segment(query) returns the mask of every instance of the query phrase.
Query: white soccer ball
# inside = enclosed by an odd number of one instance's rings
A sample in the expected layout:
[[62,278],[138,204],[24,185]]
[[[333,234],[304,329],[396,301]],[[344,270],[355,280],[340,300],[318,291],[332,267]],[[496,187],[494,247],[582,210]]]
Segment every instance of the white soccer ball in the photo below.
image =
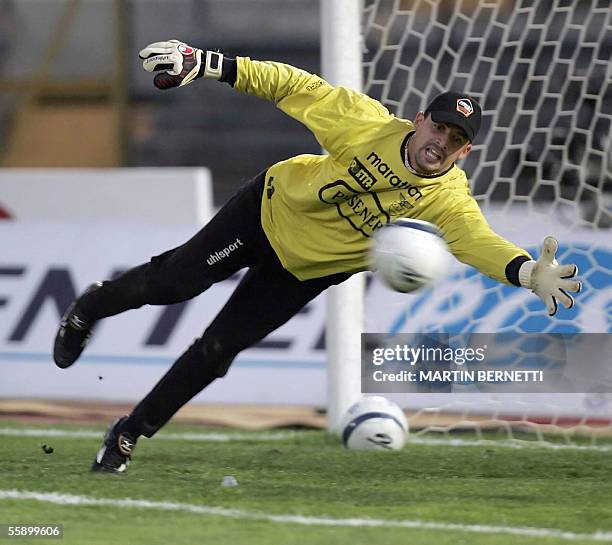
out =
[[408,424],[404,414],[398,405],[381,396],[367,396],[351,406],[343,417],[340,427],[340,433],[344,444],[348,449],[357,450],[400,450],[404,445],[408,431]]
[[370,248],[370,258],[372,267],[384,283],[396,291],[406,293],[414,291],[441,279],[446,275],[449,265],[449,255],[448,248],[436,227],[432,224],[421,220],[407,219],[401,219],[386,225],[376,231],[373,242]]

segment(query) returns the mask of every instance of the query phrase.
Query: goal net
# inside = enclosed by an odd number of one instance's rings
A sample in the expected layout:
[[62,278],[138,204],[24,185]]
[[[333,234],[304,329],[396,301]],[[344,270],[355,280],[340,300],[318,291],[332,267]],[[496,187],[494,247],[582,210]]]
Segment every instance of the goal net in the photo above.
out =
[[[559,262],[579,264],[584,287],[572,310],[560,309],[556,317],[549,318],[541,301],[531,293],[497,283],[458,263],[447,280],[433,289],[408,296],[390,294],[374,280],[366,294],[366,331],[394,334],[405,332],[445,332],[452,335],[479,332],[554,333],[611,333],[612,325],[612,11],[608,0],[461,0],[364,0],[362,18],[364,92],[384,103],[397,116],[412,119],[438,93],[450,89],[473,95],[483,106],[483,127],[470,155],[460,166],[467,172],[473,193],[494,230],[538,256],[543,238],[551,233],[560,240]],[[417,435],[447,434],[454,430],[471,430],[484,437],[501,431],[507,439],[551,437],[573,443],[611,435],[612,389],[604,383],[598,393],[498,394],[474,393],[461,386],[451,393],[424,393],[399,395],[396,400],[412,414],[410,421]]]

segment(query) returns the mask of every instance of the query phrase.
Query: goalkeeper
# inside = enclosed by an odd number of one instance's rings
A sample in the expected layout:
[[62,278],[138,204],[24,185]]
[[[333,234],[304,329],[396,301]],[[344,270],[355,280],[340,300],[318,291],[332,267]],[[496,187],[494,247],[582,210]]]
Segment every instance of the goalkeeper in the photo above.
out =
[[466,175],[455,163],[468,155],[481,124],[481,108],[474,98],[452,92],[442,93],[411,121],[394,117],[382,104],[362,94],[343,87],[333,87],[319,77],[281,63],[225,58],[221,53],[201,50],[175,40],[150,44],[140,52],[145,71],[158,72],[153,83],[160,89],[185,86],[199,78],[217,80],[239,91],[275,102],[279,109],[307,126],[330,155],[301,155],[273,165],[234,195],[208,224],[184,244],[162,254],[112,280],[92,285],[65,312],[55,341],[54,360],[63,369],[77,361],[98,320],[146,305],[167,305],[191,299],[242,268],[249,268],[234,293],[200,338],[182,354],[155,387],[130,413],[111,424],[93,464],[94,471],[125,472],[139,435],[152,437],[184,404],[218,378],[224,376],[237,353],[259,341],[291,318],[308,302],[331,285],[340,284],[353,273],[368,269],[368,245],[375,230],[399,217],[417,218],[436,224],[455,257],[497,281],[530,289],[543,300],[551,316],[557,311],[557,299],[568,308],[574,303],[568,292],[580,291],[576,265],[559,265],[555,260],[557,241],[547,236],[539,261],[492,231],[470,193]]

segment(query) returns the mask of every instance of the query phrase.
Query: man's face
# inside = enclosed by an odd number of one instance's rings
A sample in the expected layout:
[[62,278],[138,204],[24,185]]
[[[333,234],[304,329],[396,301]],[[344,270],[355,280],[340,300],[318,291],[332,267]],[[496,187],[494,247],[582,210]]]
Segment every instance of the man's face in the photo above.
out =
[[432,175],[446,171],[453,163],[466,157],[471,150],[472,146],[462,129],[452,124],[436,123],[432,120],[430,115],[425,116],[424,112],[419,112],[414,121],[416,129],[408,144],[408,152],[411,165],[418,172],[424,175]]

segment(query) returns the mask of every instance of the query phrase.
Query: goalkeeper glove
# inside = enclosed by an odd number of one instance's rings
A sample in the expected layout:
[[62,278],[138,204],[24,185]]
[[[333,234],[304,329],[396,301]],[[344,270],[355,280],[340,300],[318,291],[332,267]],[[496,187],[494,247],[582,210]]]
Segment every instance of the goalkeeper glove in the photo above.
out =
[[530,260],[522,264],[519,270],[519,279],[521,286],[531,289],[539,297],[543,300],[547,308],[549,316],[553,316],[557,310],[557,299],[568,309],[573,306],[574,300],[568,292],[581,292],[581,282],[572,278],[579,272],[576,264],[559,265],[555,258],[558,247],[558,241],[550,236],[545,238],[541,255],[537,261]]
[[221,53],[210,51],[203,51],[176,40],[172,40],[164,42],[157,42],[150,44],[139,52],[139,56],[143,61],[143,68],[148,72],[159,72],[154,79],[154,85],[160,89],[167,89],[186,85],[201,77],[219,80],[222,74],[223,57]]

